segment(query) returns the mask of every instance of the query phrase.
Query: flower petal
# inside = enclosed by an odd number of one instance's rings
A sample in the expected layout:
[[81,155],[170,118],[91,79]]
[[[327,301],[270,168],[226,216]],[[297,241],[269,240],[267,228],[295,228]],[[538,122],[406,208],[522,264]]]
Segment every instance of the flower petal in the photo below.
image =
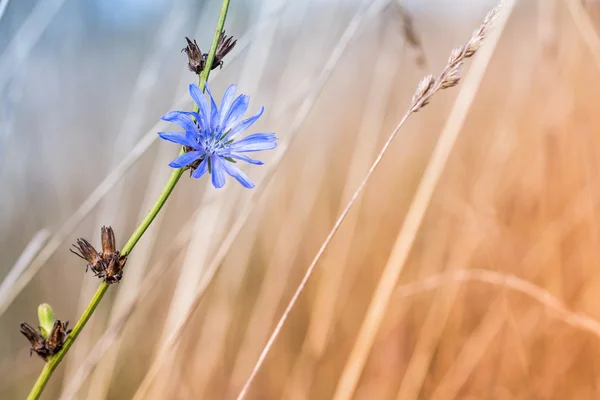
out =
[[205,130],[210,131],[210,120],[211,122],[210,115],[210,111],[209,106],[204,95],[200,89],[197,84],[189,84],[189,92],[191,96],[197,105],[198,106],[201,118],[205,121],[206,126],[202,126]]
[[181,168],[186,166],[190,164],[200,158],[204,153],[203,151],[191,151],[193,152],[188,152],[178,157],[169,164],[170,167],[175,168]]
[[241,122],[233,127],[229,132],[227,136],[227,140],[233,139],[250,127],[264,112],[264,107],[260,107],[262,108],[253,116]]
[[257,165],[261,165],[265,164],[263,162],[259,160],[255,160],[243,154],[236,152],[231,152],[227,155],[231,158],[247,162],[251,164]]
[[274,133],[257,133],[248,136],[238,141],[232,143],[229,147],[230,151],[239,153],[261,151],[274,149],[277,145],[276,141],[277,139]]
[[194,133],[198,132],[198,128],[190,117],[190,113],[178,111],[172,111],[162,116],[161,119],[165,121],[177,124],[185,130]]
[[208,86],[208,84],[205,85],[206,90],[209,95],[211,102],[211,106],[210,115],[211,119],[210,122],[211,130],[215,130],[219,122],[219,111],[217,107],[216,103]]
[[197,179],[203,176],[206,172],[208,168],[207,167],[208,165],[207,158],[205,158],[196,169],[192,174],[192,177]]
[[233,102],[230,108],[224,118],[223,123],[221,123],[222,131],[226,132],[228,131],[237,124],[247,110],[249,103],[249,97],[245,95],[239,95]]
[[220,188],[224,186],[225,182],[225,170],[222,162],[219,156],[210,156],[210,158],[212,169],[212,183],[215,188]]
[[222,165],[224,169],[228,174],[236,179],[243,187],[248,188],[254,188],[255,186],[253,182],[238,168],[232,163],[225,160],[226,161],[221,161]]
[[224,127],[225,118],[229,112],[230,109],[233,102],[236,89],[236,84],[231,84],[227,89],[223,95],[221,104],[220,109],[220,113],[219,126]]
[[191,147],[200,150],[201,148],[199,144],[194,140],[194,136],[190,133],[186,131],[187,132],[158,132],[158,134],[162,139],[178,144]]
[[176,111],[176,112],[187,116],[192,118],[192,122],[197,121],[200,128],[199,129],[197,125],[195,128],[195,131],[198,131],[201,136],[203,132],[210,131],[209,127],[198,112]]

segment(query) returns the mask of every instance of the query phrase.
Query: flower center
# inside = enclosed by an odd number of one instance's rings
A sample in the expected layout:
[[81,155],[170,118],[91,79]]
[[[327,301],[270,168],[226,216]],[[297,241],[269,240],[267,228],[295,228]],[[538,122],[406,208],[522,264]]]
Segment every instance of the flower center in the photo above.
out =
[[219,150],[224,149],[227,143],[224,139],[226,135],[218,130],[211,132],[211,134],[206,136],[204,140],[204,146],[205,152],[209,155],[213,155],[219,151]]

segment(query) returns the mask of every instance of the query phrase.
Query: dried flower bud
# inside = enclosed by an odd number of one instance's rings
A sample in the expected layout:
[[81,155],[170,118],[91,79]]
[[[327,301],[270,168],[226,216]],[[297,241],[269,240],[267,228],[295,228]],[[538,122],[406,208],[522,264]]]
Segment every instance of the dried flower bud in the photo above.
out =
[[49,336],[46,340],[48,350],[51,355],[56,353],[61,350],[64,343],[68,335],[71,331],[67,329],[68,325],[68,321],[62,322],[60,320],[56,320],[51,331]]
[[114,232],[111,227],[102,226],[101,230],[102,252],[102,256],[105,261],[107,257],[116,254],[117,252],[116,248]]
[[114,232],[111,227],[102,226],[101,230],[102,252],[99,254],[87,240],[81,238],[77,240],[77,245],[73,245],[77,251],[70,250],[78,256],[88,261],[88,267],[94,272],[95,276],[103,279],[106,283],[110,284],[119,282],[122,277],[122,271],[126,261],[126,257],[121,257],[119,252],[116,248],[116,242]]
[[[202,53],[195,39],[194,42],[186,36],[186,40],[189,45],[181,50],[186,53],[188,57],[188,67],[190,71],[199,74],[205,69],[208,57],[208,53]],[[228,37],[225,35],[225,31],[223,31],[219,39],[216,50],[214,59],[211,66],[211,71],[218,67],[222,67],[224,58],[233,48],[236,44],[238,40],[233,40],[232,36]]]
[[86,272],[89,268],[97,277],[103,269],[103,260],[101,254],[97,252],[93,246],[86,240],[82,238],[77,239],[77,244],[73,245],[76,250],[70,249],[71,252],[81,258],[87,261]]
[[30,351],[30,355],[34,352],[47,362],[49,356],[51,356],[59,352],[62,348],[67,337],[71,331],[67,329],[68,321],[64,322],[64,323],[57,319],[53,324],[48,336],[45,338],[42,333],[38,332],[31,326],[25,322],[20,323],[20,332],[27,338],[31,345]]
[[[235,46],[238,40],[233,40],[232,36],[227,37],[225,34],[225,31],[223,31],[219,39],[216,51],[214,60],[211,69],[215,69],[217,66],[222,67],[224,58]],[[206,53],[206,58],[208,55]]]
[[122,273],[127,257],[119,257],[119,254],[117,253],[107,262],[103,277],[106,283],[111,284],[118,283],[122,278]]
[[200,75],[203,69],[205,64],[205,60],[201,51],[195,39],[193,42],[187,37],[185,39],[189,45],[183,49],[182,48],[182,52],[186,52],[188,59],[188,67],[190,71]]
[[38,316],[40,331],[44,338],[48,338],[53,327],[55,322],[55,319],[52,308],[49,304],[44,303],[38,306]]
[[20,323],[20,330],[23,335],[27,338],[31,345],[30,351],[30,355],[34,352],[39,355],[42,359],[46,360],[49,355],[50,355],[47,346],[46,341],[40,333],[38,332],[31,326],[25,322]]

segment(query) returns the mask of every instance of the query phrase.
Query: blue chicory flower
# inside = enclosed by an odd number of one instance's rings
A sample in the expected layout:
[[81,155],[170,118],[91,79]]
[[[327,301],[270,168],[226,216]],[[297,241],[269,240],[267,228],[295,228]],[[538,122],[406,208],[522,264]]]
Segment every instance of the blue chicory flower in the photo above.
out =
[[192,176],[199,179],[208,171],[212,176],[212,184],[217,188],[221,188],[225,183],[225,172],[233,177],[243,186],[247,188],[254,188],[254,184],[241,170],[234,165],[236,159],[256,165],[263,165],[261,161],[250,158],[245,153],[275,149],[277,138],[274,133],[256,133],[236,141],[235,139],[252,125],[263,114],[264,106],[252,117],[242,120],[249,103],[249,97],[242,94],[234,98],[236,85],[230,85],[223,96],[219,109],[207,85],[206,90],[210,99],[210,107],[205,96],[196,84],[190,84],[189,89],[190,95],[198,106],[199,112],[174,111],[162,116],[163,120],[174,123],[183,128],[186,132],[158,132],[159,136],[163,139],[185,146],[186,152],[171,162],[169,166],[176,168],[191,167],[193,171]]

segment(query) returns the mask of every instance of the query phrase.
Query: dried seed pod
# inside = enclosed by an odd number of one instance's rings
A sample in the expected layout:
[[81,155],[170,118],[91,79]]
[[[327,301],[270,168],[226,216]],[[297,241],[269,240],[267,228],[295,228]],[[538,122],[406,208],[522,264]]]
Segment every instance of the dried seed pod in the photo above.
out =
[[[207,63],[208,53],[203,53],[197,44],[196,40],[192,40],[187,37],[185,38],[188,44],[188,45],[180,51],[187,53],[188,59],[188,69],[193,72],[199,75],[205,68]],[[211,71],[218,67],[222,67],[224,58],[233,48],[236,44],[238,40],[233,40],[232,36],[227,37],[224,30],[219,39],[216,50],[214,59],[211,66]]]
[[85,260],[88,262],[86,270],[91,269],[97,277],[101,273],[104,268],[102,255],[96,251],[96,249],[86,240],[82,238],[77,239],[77,244],[73,245],[76,250],[70,249],[72,253]]
[[204,68],[205,60],[196,40],[192,41],[187,37],[185,38],[189,46],[182,49],[182,52],[186,52],[188,59],[188,67],[190,71],[195,73],[200,74]]
[[118,253],[116,249],[114,230],[110,227],[102,226],[101,230],[102,250],[102,258],[106,261],[108,257],[112,256]]
[[68,321],[63,323],[59,320],[56,320],[48,337],[46,339],[42,333],[37,331],[31,326],[25,322],[20,323],[20,331],[29,341],[31,345],[30,351],[30,355],[34,352],[47,362],[48,357],[57,353],[61,350],[68,335],[71,331],[67,329]]
[[[225,34],[225,31],[223,31],[219,39],[216,51],[214,60],[210,69],[213,70],[217,67],[222,67],[224,58],[235,46],[238,40],[233,40],[232,36],[227,37]],[[208,54],[205,54],[205,60],[208,56]]]
[[88,241],[80,238],[74,246],[77,251],[71,251],[88,262],[88,268],[91,268],[96,277],[103,279],[106,283],[110,284],[115,283],[120,281],[122,277],[122,271],[125,263],[126,257],[120,257],[120,253],[116,248],[116,243],[114,231],[111,227],[102,226],[101,230],[102,252],[98,253]]
[[103,277],[105,282],[108,284],[112,284],[117,283],[122,279],[122,273],[127,257],[119,257],[119,254],[117,253],[107,262]]
[[30,352],[30,356],[34,352],[39,355],[42,359],[46,360],[50,353],[48,349],[46,341],[43,336],[30,325],[23,321],[20,325],[20,332],[27,338],[31,345]]
[[56,320],[50,334],[46,340],[49,354],[55,354],[61,350],[67,336],[70,332],[70,330],[67,330],[68,324],[68,320],[63,323],[59,320]]

